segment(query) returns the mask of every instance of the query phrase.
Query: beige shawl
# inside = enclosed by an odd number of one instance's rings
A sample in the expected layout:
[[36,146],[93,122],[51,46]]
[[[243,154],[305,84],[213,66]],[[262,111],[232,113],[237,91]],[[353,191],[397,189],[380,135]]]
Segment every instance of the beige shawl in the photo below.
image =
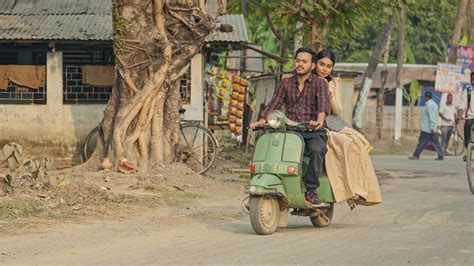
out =
[[345,128],[339,132],[330,131],[328,141],[328,151],[326,155],[326,170],[333,192],[336,202],[341,202],[358,195],[362,198],[358,203],[364,205],[371,205],[378,204],[382,202],[379,186],[376,174],[370,158],[368,150],[370,146],[367,140],[358,132],[351,128]]

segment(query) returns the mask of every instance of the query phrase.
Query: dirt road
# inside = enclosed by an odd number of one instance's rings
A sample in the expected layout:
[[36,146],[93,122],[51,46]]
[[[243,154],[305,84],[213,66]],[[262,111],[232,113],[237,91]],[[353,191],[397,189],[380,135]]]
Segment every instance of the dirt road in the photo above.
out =
[[290,225],[269,236],[254,235],[247,216],[240,211],[241,185],[228,183],[235,188],[235,193],[225,196],[223,202],[215,201],[152,213],[118,221],[103,221],[79,225],[69,224],[47,229],[40,233],[0,238],[0,265],[32,264],[37,265],[106,264],[115,265],[160,264],[310,264],[340,264],[385,265],[394,264],[467,265],[474,261],[474,197],[469,193],[464,176],[439,176],[427,175],[422,177],[390,179],[382,185],[383,205],[371,207],[358,207],[352,212],[345,203],[337,205],[333,222],[328,228],[313,228],[308,218],[290,217]]

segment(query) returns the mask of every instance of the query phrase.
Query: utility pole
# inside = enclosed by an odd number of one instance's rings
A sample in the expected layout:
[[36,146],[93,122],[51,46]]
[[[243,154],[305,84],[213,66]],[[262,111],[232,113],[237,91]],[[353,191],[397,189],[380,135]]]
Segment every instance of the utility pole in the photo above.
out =
[[400,19],[398,36],[398,40],[397,67],[396,93],[395,110],[395,124],[394,128],[395,130],[394,134],[394,138],[397,142],[401,137],[402,112],[403,112],[402,106],[403,102],[402,83],[403,59],[404,30],[405,16],[404,8],[402,5],[400,12]]

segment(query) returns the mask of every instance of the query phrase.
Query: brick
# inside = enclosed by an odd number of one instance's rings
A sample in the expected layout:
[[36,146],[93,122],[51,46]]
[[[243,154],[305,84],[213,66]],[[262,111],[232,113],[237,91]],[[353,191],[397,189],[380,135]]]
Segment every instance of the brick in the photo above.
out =
[[98,100],[99,98],[99,94],[95,93],[88,93],[88,99],[91,100]]
[[22,93],[21,96],[22,99],[26,99],[29,100],[33,98],[33,93]]
[[78,93],[77,95],[77,99],[80,100],[87,100],[87,94],[83,93]]
[[71,88],[71,92],[76,93],[82,93],[82,87],[76,86],[72,87]]
[[76,100],[77,98],[77,94],[73,93],[68,93],[66,96],[66,100]]
[[101,93],[99,97],[100,97],[101,100],[108,100],[110,98],[110,94]]
[[41,100],[45,99],[45,94],[41,93],[33,93],[33,98],[36,100]]

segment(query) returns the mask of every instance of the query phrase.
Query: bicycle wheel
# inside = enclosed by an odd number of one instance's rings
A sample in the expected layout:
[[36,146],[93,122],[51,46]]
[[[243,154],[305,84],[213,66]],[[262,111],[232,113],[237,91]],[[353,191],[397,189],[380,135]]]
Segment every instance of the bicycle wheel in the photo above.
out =
[[464,152],[465,147],[464,146],[464,142],[463,137],[458,133],[454,133],[453,131],[453,135],[450,139],[448,145],[448,149],[452,151],[453,151],[454,155],[458,156],[463,154]]
[[91,131],[87,136],[84,143],[83,149],[83,153],[84,161],[87,161],[92,155],[96,147],[98,133],[99,131],[99,126],[94,127]]
[[183,124],[180,129],[181,132],[180,137],[176,151],[177,160],[186,164],[192,170],[200,174],[204,174],[212,165],[216,159],[217,151],[217,141],[213,133],[208,129],[197,124]]
[[474,148],[473,143],[470,143],[467,148],[467,155],[466,166],[468,182],[471,193],[474,194],[474,162],[473,150]]

